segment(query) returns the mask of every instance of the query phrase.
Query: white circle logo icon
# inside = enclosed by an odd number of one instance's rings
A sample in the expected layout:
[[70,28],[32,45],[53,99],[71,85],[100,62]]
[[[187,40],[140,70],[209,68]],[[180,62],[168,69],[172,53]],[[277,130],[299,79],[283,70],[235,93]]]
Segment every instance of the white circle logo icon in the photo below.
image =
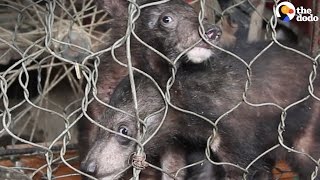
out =
[[293,19],[296,13],[295,7],[294,7],[292,3],[285,1],[286,2],[281,2],[281,3],[277,5],[276,9],[276,13],[275,11],[277,17],[281,19],[283,21],[288,22]]

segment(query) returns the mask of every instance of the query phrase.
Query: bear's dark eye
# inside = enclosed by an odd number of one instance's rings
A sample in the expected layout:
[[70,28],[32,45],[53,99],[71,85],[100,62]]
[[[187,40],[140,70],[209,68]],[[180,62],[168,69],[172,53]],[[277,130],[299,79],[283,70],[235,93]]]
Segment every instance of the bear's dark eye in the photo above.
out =
[[[118,132],[124,135],[128,136],[132,136],[132,135],[128,127],[124,125],[122,125],[118,127],[117,132]],[[116,138],[119,143],[123,145],[127,145],[129,144],[131,140],[125,137],[118,135],[116,135]]]
[[120,126],[118,130],[118,132],[124,135],[128,135],[129,130],[128,129],[128,128],[124,126]]
[[167,24],[173,21],[172,17],[168,16],[164,16],[162,19],[162,22],[165,24]]

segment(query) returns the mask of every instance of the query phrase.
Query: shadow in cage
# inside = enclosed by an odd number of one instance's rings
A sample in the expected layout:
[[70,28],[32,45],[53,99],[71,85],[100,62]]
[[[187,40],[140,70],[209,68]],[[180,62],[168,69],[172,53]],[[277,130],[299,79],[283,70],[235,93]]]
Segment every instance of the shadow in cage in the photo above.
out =
[[[0,5],[0,82],[1,96],[0,155],[0,179],[149,179],[159,180],[176,179],[180,180],[223,179],[320,179],[318,173],[320,153],[320,135],[317,130],[320,125],[319,117],[320,101],[318,66],[319,60],[319,21],[300,22],[295,19],[300,15],[297,8],[310,8],[311,13],[302,15],[319,16],[319,2],[315,0],[289,2],[284,3],[265,0],[118,0],[58,0],[52,1],[38,0],[1,0]],[[283,14],[293,19],[288,22],[281,20]]]

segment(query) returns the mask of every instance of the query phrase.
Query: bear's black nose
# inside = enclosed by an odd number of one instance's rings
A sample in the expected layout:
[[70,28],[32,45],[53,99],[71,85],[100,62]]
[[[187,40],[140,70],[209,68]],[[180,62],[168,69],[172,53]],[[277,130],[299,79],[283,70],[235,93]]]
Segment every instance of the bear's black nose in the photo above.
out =
[[89,174],[93,175],[96,171],[97,166],[95,161],[93,160],[89,160],[91,159],[87,160],[81,162],[81,167],[80,165],[81,170],[88,174]]
[[221,36],[222,32],[220,28],[217,26],[212,26],[208,28],[205,33],[207,37],[211,40],[219,40]]

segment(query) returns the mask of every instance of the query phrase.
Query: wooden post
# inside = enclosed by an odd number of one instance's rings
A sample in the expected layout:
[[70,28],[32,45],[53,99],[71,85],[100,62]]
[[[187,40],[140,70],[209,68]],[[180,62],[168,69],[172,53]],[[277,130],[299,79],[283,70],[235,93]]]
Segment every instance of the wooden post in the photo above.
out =
[[253,12],[251,16],[250,25],[248,35],[248,42],[253,42],[257,41],[261,39],[261,33],[263,20],[261,16],[261,15],[265,14],[262,12],[264,12],[265,4],[265,0],[261,0],[257,7],[256,6],[256,11]]

